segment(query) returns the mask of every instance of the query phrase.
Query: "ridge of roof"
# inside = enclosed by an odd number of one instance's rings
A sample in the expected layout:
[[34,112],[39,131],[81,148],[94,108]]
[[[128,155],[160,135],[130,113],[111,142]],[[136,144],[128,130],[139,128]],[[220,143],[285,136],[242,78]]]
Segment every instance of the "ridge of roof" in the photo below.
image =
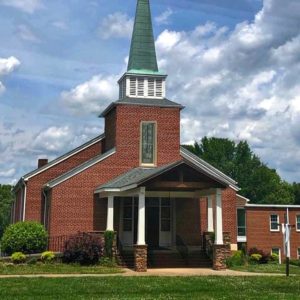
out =
[[194,163],[198,164],[200,168],[205,169],[208,173],[217,178],[218,178],[232,187],[237,190],[240,188],[236,185],[239,184],[233,179],[228,176],[222,172],[194,154],[182,146],[180,148],[181,155],[185,158],[192,163]]
[[112,155],[116,153],[116,148],[113,148],[108,151],[102,154],[100,154],[93,158],[89,160],[74,168],[52,180],[43,185],[47,189],[52,188],[61,183],[69,179],[85,170],[101,161],[105,160],[107,158]]

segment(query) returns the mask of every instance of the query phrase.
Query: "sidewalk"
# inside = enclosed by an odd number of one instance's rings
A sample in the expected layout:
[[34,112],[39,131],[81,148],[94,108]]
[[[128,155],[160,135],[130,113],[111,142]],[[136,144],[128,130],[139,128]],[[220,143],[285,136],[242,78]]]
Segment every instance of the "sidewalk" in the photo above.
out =
[[148,269],[148,271],[144,273],[137,273],[132,270],[128,269],[124,269],[125,271],[124,273],[112,274],[55,274],[23,275],[0,275],[0,279],[7,278],[69,278],[92,277],[101,277],[130,276],[141,276],[145,277],[150,276],[181,276],[185,277],[192,276],[284,276],[284,274],[255,273],[247,272],[243,272],[230,270],[220,271],[215,271],[211,269],[198,268],[192,269],[194,268],[179,269],[173,268],[175,269]]

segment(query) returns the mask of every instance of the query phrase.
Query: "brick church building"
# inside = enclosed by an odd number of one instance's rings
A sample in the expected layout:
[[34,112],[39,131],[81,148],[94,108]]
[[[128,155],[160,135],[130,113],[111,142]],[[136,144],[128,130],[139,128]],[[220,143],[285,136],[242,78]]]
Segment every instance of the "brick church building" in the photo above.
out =
[[[138,0],[127,72],[119,80],[119,99],[109,105],[99,116],[104,119],[105,127],[104,133],[53,161],[39,160],[37,169],[23,176],[15,187],[15,200],[12,213],[12,222],[34,220],[44,224],[49,234],[49,249],[57,251],[61,250],[61,242],[78,231],[100,233],[106,230],[114,230],[117,234],[119,254],[124,256],[124,260],[132,258],[136,271],[146,271],[147,265],[159,267],[179,265],[200,266],[212,266],[216,269],[225,268],[225,257],[249,239],[250,245],[260,247],[267,252],[282,247],[282,237],[276,227],[274,245],[268,244],[269,236],[258,236],[264,233],[260,226],[269,221],[281,223],[286,208],[249,206],[246,199],[238,195],[238,183],[187,150],[180,146],[180,116],[183,106],[166,98],[166,89],[167,75],[158,69],[151,17],[149,0]],[[300,230],[300,207],[293,207],[299,214],[293,212]],[[295,249],[300,248],[300,240],[297,234],[299,245],[295,245]],[[275,215],[280,215],[281,220],[275,219]],[[297,255],[297,250],[293,251],[293,256]]]

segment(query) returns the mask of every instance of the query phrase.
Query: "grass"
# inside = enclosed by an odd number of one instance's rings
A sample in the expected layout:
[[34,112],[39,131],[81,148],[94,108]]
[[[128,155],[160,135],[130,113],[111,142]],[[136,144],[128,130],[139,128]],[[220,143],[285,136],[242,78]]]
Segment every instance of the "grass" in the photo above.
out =
[[[284,264],[278,265],[280,264],[262,264],[258,265],[249,265],[241,266],[231,267],[232,270],[248,272],[263,273],[264,273],[285,274],[286,270],[286,266]],[[290,265],[290,274],[295,275],[300,275],[300,267],[298,266]]]
[[123,273],[122,269],[115,267],[93,266],[67,265],[69,264],[46,264],[24,265],[20,265],[0,264],[0,275],[13,275],[46,274],[104,274]]
[[214,277],[118,277],[86,278],[34,278],[28,279],[24,278],[14,279],[0,279],[0,291],[1,299],[67,299],[172,299],[258,299],[262,300],[267,299],[299,299],[300,289],[300,283],[299,278],[295,277],[286,278],[282,277],[222,277],[220,276]]

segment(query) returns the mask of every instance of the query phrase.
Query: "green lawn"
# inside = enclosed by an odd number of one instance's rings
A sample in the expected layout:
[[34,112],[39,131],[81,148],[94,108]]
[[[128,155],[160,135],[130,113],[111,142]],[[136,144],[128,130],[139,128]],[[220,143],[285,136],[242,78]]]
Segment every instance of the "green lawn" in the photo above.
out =
[[[231,267],[232,270],[249,272],[264,273],[268,273],[285,274],[286,267],[284,264],[280,265],[276,264],[262,264],[260,265],[249,265],[243,266]],[[298,266],[290,265],[290,274],[296,275],[300,275],[300,267]]]
[[296,277],[286,278],[282,277],[210,277],[118,277],[86,278],[70,278],[48,279],[44,278],[26,279],[0,279],[0,293],[1,299],[91,299],[258,299],[262,300],[267,299],[299,299],[300,291],[300,280]]
[[10,265],[0,264],[0,275],[14,275],[37,274],[102,274],[123,273],[122,269],[115,267],[91,266],[86,267],[77,265],[57,264],[48,264],[26,265]]

